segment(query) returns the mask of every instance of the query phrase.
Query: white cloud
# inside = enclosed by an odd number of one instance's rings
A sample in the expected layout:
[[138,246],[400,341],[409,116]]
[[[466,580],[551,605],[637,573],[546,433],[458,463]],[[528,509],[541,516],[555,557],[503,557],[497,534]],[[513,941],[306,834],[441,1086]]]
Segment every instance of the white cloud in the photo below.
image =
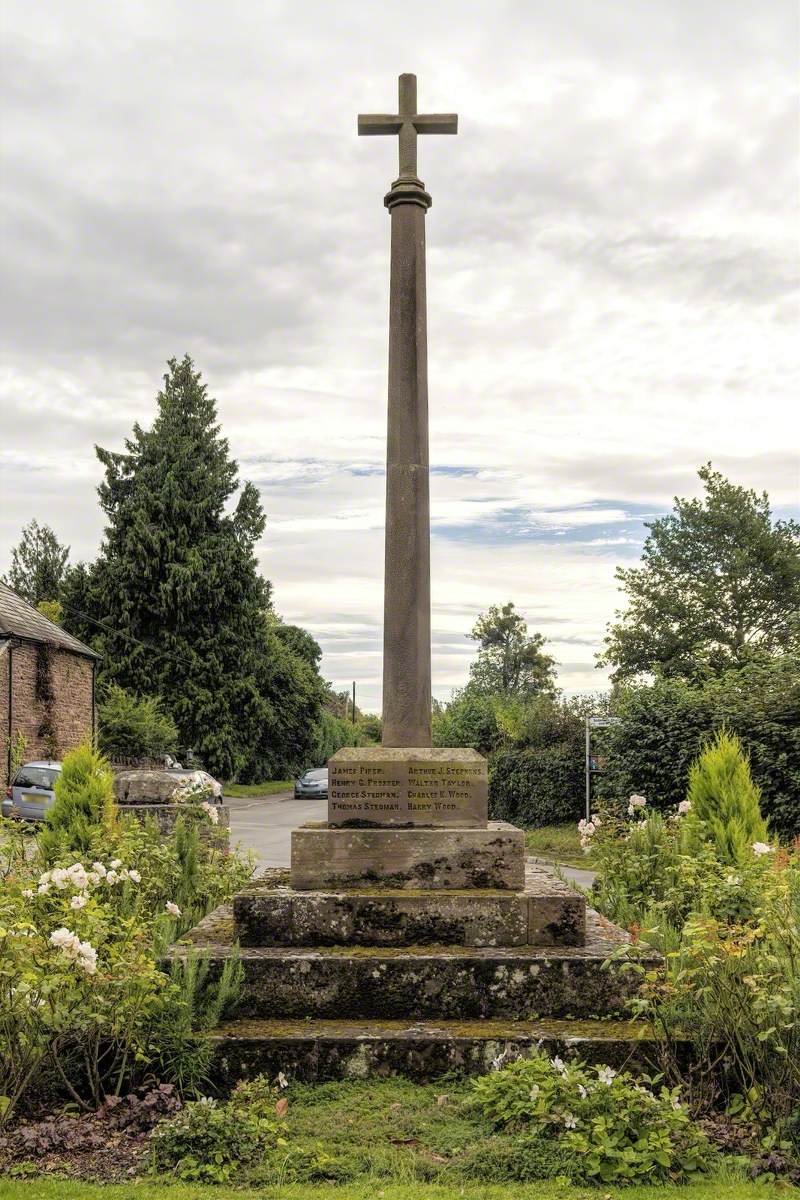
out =
[[419,165],[435,200],[428,221],[431,454],[435,467],[470,471],[432,476],[435,688],[439,696],[465,678],[471,645],[465,637],[479,608],[510,598],[552,639],[566,687],[596,687],[593,652],[618,601],[613,576],[616,559],[634,554],[644,518],[669,507],[673,494],[697,494],[696,468],[706,459],[785,506],[797,503],[796,11],[793,4],[662,0],[630,4],[502,0],[498,3],[408,0],[403,15],[355,0],[212,4],[207,0],[114,4],[5,1],[2,14],[3,277],[0,570],[25,520],[49,521],[81,557],[93,555],[103,526],[93,492],[100,475],[92,444],[119,446],[134,421],[149,423],[166,358],[189,349],[205,374],[244,476],[257,480],[270,518],[260,555],[281,612],[319,634],[327,674],[343,686],[355,676],[369,705],[379,700],[389,224],[380,202],[397,164],[391,139],[357,140],[355,114],[392,105],[397,72],[416,68],[423,108],[460,111],[460,137],[422,140]]

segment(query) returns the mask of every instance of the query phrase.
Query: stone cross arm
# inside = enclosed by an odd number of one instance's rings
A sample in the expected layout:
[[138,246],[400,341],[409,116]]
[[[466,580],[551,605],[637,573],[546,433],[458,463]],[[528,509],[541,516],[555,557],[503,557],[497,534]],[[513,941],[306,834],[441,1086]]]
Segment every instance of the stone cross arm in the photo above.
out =
[[457,114],[421,114],[417,112],[417,98],[416,75],[404,74],[399,77],[399,101],[397,114],[363,114],[358,116],[358,134],[363,135],[399,135],[399,174],[401,178],[417,178],[417,161],[416,142],[417,134],[456,134],[458,122]]

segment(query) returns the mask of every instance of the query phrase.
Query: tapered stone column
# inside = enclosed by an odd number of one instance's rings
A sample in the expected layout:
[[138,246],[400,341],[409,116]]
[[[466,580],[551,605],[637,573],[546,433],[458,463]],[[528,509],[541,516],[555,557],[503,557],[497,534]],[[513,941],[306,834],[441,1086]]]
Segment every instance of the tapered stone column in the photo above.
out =
[[391,273],[385,555],[383,663],[383,745],[390,747],[422,747],[431,745],[430,558],[426,290],[425,265],[425,215],[429,199],[421,186],[399,181],[385,199],[391,213]]
[[432,201],[417,173],[416,140],[418,133],[456,133],[458,120],[454,114],[418,115],[416,77],[408,73],[399,77],[399,113],[359,116],[360,134],[398,134],[399,143],[399,175],[384,200],[391,216],[391,271],[383,661],[383,745],[387,747],[430,747],[431,741],[430,561],[425,214]]

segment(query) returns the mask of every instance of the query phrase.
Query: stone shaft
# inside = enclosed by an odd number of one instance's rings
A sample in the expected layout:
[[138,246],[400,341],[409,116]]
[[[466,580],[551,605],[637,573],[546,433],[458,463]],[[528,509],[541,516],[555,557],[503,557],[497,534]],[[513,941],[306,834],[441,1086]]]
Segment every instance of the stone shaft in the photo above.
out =
[[391,747],[431,746],[430,555],[425,235],[425,213],[429,197],[420,188],[400,186],[386,197],[391,214],[391,269],[384,607],[383,679],[383,745]]

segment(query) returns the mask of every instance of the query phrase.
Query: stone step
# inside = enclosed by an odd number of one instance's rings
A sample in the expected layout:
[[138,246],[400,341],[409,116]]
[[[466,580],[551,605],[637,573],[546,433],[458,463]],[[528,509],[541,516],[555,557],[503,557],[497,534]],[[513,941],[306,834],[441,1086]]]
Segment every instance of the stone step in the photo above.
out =
[[521,830],[505,822],[489,822],[487,828],[334,828],[324,823],[305,825],[292,831],[291,852],[291,886],[299,890],[319,890],[376,885],[400,889],[458,889],[472,888],[520,891],[524,886],[524,836]]
[[395,946],[443,944],[470,946],[581,945],[585,942],[586,900],[545,867],[527,866],[524,890],[516,892],[496,889],[432,890],[391,889],[378,887],[333,891],[298,891],[289,887],[289,871],[267,870],[233,898],[236,937],[242,946],[327,946],[332,945]]
[[[617,1016],[636,989],[636,975],[617,962],[604,969],[605,959],[627,939],[622,932],[590,911],[587,915],[587,940],[582,947],[532,947],[497,948],[454,946],[277,948],[273,947],[244,947],[239,951],[244,973],[243,989],[237,1017],[436,1019],[575,1017]],[[217,971],[234,951],[235,931],[232,906],[224,905],[208,916],[188,937],[190,943],[208,949],[213,969]],[[172,948],[175,954],[186,953],[180,944]]]
[[448,1074],[473,1075],[491,1071],[496,1065],[526,1055],[539,1045],[549,1054],[620,1068],[651,1070],[657,1062],[657,1043],[652,1029],[643,1023],[624,1020],[465,1021],[242,1020],[224,1023],[210,1034],[215,1050],[210,1076],[219,1092],[229,1092],[238,1081],[262,1074],[274,1078],[280,1071],[291,1080],[317,1081],[403,1075],[423,1082]]

